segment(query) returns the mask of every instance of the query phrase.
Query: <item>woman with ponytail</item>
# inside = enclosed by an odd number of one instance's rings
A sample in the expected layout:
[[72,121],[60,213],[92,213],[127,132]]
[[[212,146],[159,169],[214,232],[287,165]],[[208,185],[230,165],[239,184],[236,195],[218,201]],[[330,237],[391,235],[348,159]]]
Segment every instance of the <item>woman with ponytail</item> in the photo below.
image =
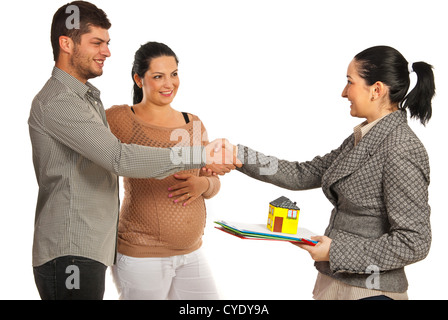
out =
[[[217,194],[220,188],[220,182],[217,176],[203,176],[204,170],[194,169],[178,173],[162,180],[123,178],[125,193],[121,209],[118,230],[118,252],[117,261],[111,271],[121,299],[154,299],[158,300],[171,299],[194,300],[218,298],[212,275],[201,248],[206,218],[205,200]],[[178,60],[174,52],[165,44],[149,41],[136,52],[132,72],[134,87],[133,105],[114,106],[105,112],[112,132],[124,143],[163,148],[207,144],[206,131],[198,116],[175,110],[171,105],[179,87]]]
[[[407,111],[424,125],[428,122],[432,115],[431,102],[435,92],[434,79],[431,65],[423,62],[410,63],[395,49],[385,46],[377,46],[365,50],[355,56],[348,66],[347,83],[341,95],[350,102],[350,114],[354,117],[365,118],[364,122],[354,128],[354,133],[345,140],[340,147],[323,156],[318,156],[308,162],[291,162],[266,156],[242,145],[238,145],[238,157],[243,164],[239,171],[253,178],[291,190],[303,190],[321,187],[324,193],[334,207],[324,236],[314,237],[319,242],[314,246],[302,244],[297,245],[308,251],[315,262],[318,273],[314,291],[314,299],[408,299],[407,292],[408,284],[404,269],[408,265],[423,259],[427,256],[431,244],[430,208],[428,201],[428,186],[430,181],[428,156],[422,143],[407,124]],[[278,170],[270,175],[262,174],[264,168],[274,162],[278,164]],[[408,93],[410,85],[410,75],[413,71],[417,74],[416,86]]]
[[[356,55],[352,63],[356,64],[359,74],[365,81],[368,86],[373,86],[376,82],[380,82],[384,84],[388,87],[389,92],[386,97],[388,102],[393,110],[401,109],[402,110],[409,109],[411,117],[420,120],[423,125],[427,123],[431,117],[432,113],[431,101],[435,93],[434,76],[432,70],[432,66],[424,62],[409,63],[397,50],[390,47],[384,46],[376,46],[363,51]],[[407,94],[410,84],[410,75],[414,71],[417,75],[417,82],[414,88]]]

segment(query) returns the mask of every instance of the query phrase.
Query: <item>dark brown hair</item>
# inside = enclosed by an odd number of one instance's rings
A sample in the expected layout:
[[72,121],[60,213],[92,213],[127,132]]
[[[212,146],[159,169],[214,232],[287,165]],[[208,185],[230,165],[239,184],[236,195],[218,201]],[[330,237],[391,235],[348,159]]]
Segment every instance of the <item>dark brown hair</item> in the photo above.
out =
[[[108,30],[111,26],[111,24],[107,17],[106,13],[102,10],[98,8],[93,4],[86,1],[72,1],[74,2],[68,3],[57,10],[53,17],[51,29],[51,42],[53,50],[54,61],[57,61],[60,51],[59,40],[60,36],[66,36],[71,38],[76,44],[80,43],[82,35],[90,32],[90,26],[96,26]],[[79,24],[72,24],[76,17]]]
[[134,82],[133,93],[133,103],[137,104],[141,102],[143,98],[143,89],[141,88],[135,83],[134,76],[136,73],[140,78],[144,78],[145,73],[147,72],[150,67],[150,64],[153,59],[164,56],[173,57],[178,65],[179,61],[176,55],[171,48],[166,45],[162,43],[156,42],[149,42],[141,46],[137,51],[136,50],[132,71],[132,77]]

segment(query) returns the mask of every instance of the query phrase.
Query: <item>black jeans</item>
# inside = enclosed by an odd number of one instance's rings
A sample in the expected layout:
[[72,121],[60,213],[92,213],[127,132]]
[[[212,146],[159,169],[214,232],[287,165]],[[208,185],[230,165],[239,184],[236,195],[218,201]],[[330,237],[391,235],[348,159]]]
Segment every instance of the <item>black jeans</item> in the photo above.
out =
[[63,256],[50,261],[40,266],[33,268],[36,285],[42,300],[102,300],[104,295],[105,287],[105,274],[107,266],[99,262],[87,258],[75,256]]
[[378,296],[374,296],[360,299],[361,300],[393,300],[393,299],[387,296],[383,295],[376,295]]

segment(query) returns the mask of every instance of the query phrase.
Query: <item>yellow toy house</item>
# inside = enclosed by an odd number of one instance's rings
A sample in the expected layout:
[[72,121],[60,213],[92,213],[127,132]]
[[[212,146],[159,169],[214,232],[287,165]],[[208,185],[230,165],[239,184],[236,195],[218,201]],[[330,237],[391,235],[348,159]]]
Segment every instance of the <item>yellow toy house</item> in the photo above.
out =
[[269,212],[267,225],[268,229],[274,232],[279,232],[291,234],[296,234],[298,226],[298,221],[300,210],[296,203],[283,196],[269,203]]

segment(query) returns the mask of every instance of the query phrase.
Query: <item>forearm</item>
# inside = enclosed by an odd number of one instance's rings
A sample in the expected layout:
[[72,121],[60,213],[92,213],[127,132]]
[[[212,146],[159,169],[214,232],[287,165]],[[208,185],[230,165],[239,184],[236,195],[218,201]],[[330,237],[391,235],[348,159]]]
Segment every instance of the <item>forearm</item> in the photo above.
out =
[[154,148],[121,143],[110,131],[101,120],[91,115],[90,111],[83,108],[64,108],[64,112],[59,112],[59,106],[66,106],[62,103],[47,107],[44,130],[56,140],[98,165],[118,175],[134,178],[164,178],[178,171],[201,167],[205,165],[202,158],[203,146],[180,148]]
[[284,160],[280,160],[274,157],[265,155],[242,145],[238,145],[238,158],[243,164],[242,168],[237,168],[237,170],[255,179],[265,182],[270,183],[283,188],[293,190],[302,190],[316,188],[321,186],[321,178],[324,172],[323,168],[318,168],[317,161],[301,163],[297,162],[291,162]]
[[369,273],[372,266],[381,271],[386,271],[401,268],[421,260],[425,257],[429,251],[431,240],[431,234],[430,230],[423,230],[417,234],[412,231],[401,230],[388,233],[377,239],[367,239],[348,232],[338,232],[336,237],[333,237],[330,249],[330,267],[333,272],[356,273]]
[[207,180],[208,182],[208,189],[201,195],[206,199],[210,199],[214,197],[219,192],[221,184],[219,178],[215,176],[209,177],[205,177],[205,176],[201,178],[203,178]]
[[162,179],[175,173],[180,171],[201,168],[206,164],[202,161],[203,147],[199,146],[195,147],[186,147],[181,149],[167,148],[156,148],[133,145],[119,144],[120,151],[115,153],[116,157],[112,164],[112,169],[117,175],[136,178],[151,178]]

